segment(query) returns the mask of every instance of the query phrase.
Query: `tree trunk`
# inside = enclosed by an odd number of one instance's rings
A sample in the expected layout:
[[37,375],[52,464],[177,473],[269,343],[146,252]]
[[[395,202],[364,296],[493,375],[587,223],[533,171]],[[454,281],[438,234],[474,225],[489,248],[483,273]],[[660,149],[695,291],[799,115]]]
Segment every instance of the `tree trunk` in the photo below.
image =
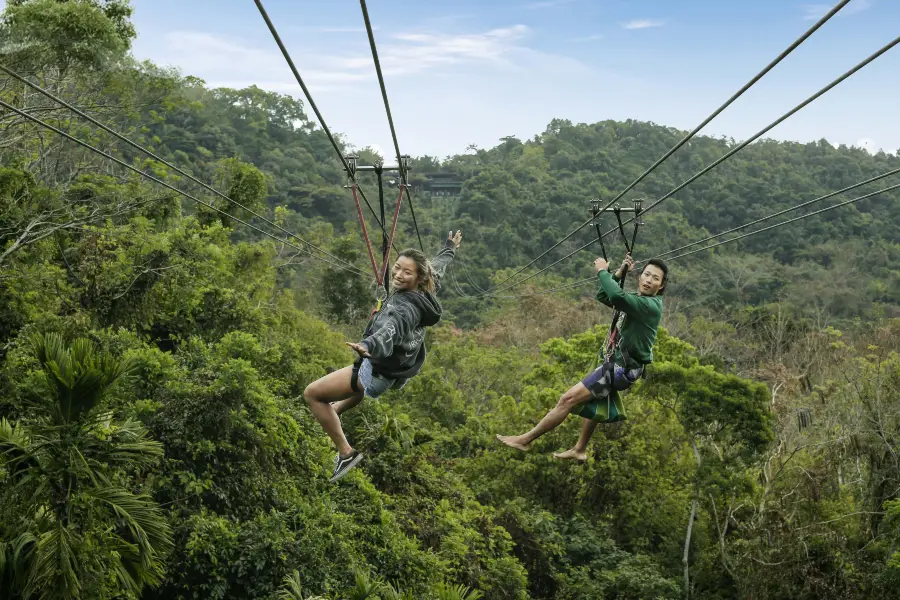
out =
[[[696,515],[699,499],[699,483],[695,483],[695,487],[685,539],[683,557],[685,596],[686,600],[690,599],[689,553],[693,525]],[[689,439],[695,458],[698,470],[699,471],[702,461],[695,439],[691,436]]]
[[691,510],[688,523],[685,540],[683,556],[684,577],[685,597],[688,600],[690,596],[689,558],[689,551],[692,533],[692,529],[698,505],[698,499],[696,493],[692,501]]
[[727,531],[728,523],[731,518],[735,496],[733,495],[724,515],[723,521],[720,525],[718,518],[718,514],[715,497],[710,493],[709,495],[714,519],[716,523],[720,552],[720,556],[723,567],[732,579],[736,580],[734,573],[729,563],[726,549],[725,532]]

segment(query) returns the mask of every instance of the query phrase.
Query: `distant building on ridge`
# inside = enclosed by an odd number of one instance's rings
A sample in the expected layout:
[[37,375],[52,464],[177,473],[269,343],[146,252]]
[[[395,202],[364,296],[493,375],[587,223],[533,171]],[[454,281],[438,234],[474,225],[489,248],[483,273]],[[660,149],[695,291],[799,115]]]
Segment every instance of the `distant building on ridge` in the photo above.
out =
[[450,198],[460,196],[463,183],[459,176],[456,173],[438,172],[424,174],[427,180],[422,188],[424,194],[429,196],[433,199],[442,198]]

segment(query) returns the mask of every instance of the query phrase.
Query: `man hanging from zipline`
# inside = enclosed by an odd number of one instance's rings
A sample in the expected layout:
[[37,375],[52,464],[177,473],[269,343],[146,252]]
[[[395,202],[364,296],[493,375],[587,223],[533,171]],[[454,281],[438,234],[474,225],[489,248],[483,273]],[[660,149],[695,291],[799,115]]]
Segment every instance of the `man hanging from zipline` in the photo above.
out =
[[614,320],[601,364],[582,380],[563,394],[553,409],[529,432],[514,436],[496,436],[503,444],[521,451],[528,451],[532,442],[561,424],[570,413],[585,417],[578,443],[567,451],[554,454],[556,458],[586,460],[586,448],[590,438],[599,422],[609,423],[625,419],[624,412],[618,393],[628,388],[643,375],[645,366],[653,361],[652,351],[662,314],[662,298],[669,270],[665,263],[658,259],[650,259],[641,272],[637,293],[626,293],[618,283],[634,265],[629,253],[615,275],[609,272],[609,264],[605,258],[597,258],[593,263],[598,272],[599,286],[596,299],[624,314],[624,321],[619,328]]

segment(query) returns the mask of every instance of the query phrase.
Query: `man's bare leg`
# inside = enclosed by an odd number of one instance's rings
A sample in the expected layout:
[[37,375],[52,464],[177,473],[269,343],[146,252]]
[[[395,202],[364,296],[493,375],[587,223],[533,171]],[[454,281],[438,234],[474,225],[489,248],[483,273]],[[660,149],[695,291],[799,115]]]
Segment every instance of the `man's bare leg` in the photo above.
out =
[[563,452],[553,454],[554,457],[561,459],[572,459],[584,462],[587,458],[586,451],[589,441],[596,428],[598,423],[590,419],[585,418],[583,422],[579,438],[575,446],[572,448]]
[[521,451],[527,451],[534,440],[555,428],[562,423],[573,408],[587,401],[591,396],[590,391],[580,382],[563,394],[554,408],[550,410],[544,418],[531,430],[524,434],[516,436],[504,436],[496,435],[497,439],[506,445]]

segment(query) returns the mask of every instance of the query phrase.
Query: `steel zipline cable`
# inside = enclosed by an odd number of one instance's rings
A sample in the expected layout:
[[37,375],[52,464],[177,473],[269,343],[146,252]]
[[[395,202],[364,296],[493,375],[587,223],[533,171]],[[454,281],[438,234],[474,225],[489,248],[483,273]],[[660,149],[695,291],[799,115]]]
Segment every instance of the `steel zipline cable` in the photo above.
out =
[[[900,184],[895,184],[831,206],[815,211],[757,230],[750,232],[700,248],[666,258],[668,262],[765,232],[845,206],[900,188]],[[801,208],[876,181],[892,175],[900,174],[900,169],[895,169],[886,173],[786,209],[747,223],[716,235],[707,237],[664,253],[657,256],[663,257],[681,250],[716,239],[722,236],[788,213]],[[595,276],[537,292],[498,297],[512,299],[547,294],[572,288],[588,283],[597,281]],[[647,259],[638,261],[634,264],[646,263]]]
[[807,218],[864,200],[900,188],[900,184],[893,185],[831,206],[772,225],[725,240],[716,243],[702,248],[696,249],[668,258],[669,261],[676,260],[697,253],[707,250],[754,235],[768,231]]
[[840,194],[896,174],[900,174],[900,168],[898,168],[844,188],[791,207],[733,228],[690,243],[674,249],[665,252],[657,256],[657,258],[663,258],[691,247],[711,241],[726,235],[766,221],[833,197]]
[[51,92],[25,78],[4,65],[0,63],[0,70],[22,83],[34,89],[49,99],[57,103],[110,134],[142,153],[157,161],[223,199],[241,208],[262,221],[304,244],[309,248],[315,250],[332,259],[349,267],[356,268],[349,263],[313,244],[277,224],[269,219],[212,187],[185,171],[123,135],[117,132]]
[[[642,181],[665,161],[736,100],[804,42],[839,11],[848,4],[850,0],[842,0],[804,33],[719,107],[646,170],[642,174],[607,203],[606,207],[601,210],[606,210]],[[565,242],[591,223],[593,219],[588,219],[548,249],[487,291],[490,293],[518,275]]]
[[[261,0],[254,0],[256,5],[268,28],[293,74],[301,88],[310,106],[313,110],[320,124],[349,176],[352,172],[350,166],[312,97],[288,51],[264,7]],[[387,235],[385,225],[380,219],[361,188],[357,187],[357,189],[382,232]]]
[[389,102],[385,83],[377,51],[376,43],[365,0],[360,0],[361,7],[376,71],[389,125],[395,151],[400,169],[401,183],[404,187],[405,193],[409,206],[420,248],[424,253],[424,248],[418,226],[408,184],[408,173],[404,167]]
[[[863,68],[900,43],[900,35],[862,61],[755,134],[709,165],[652,203],[643,210],[644,214],[675,194],[697,179],[737,153],[823,95]],[[548,270],[597,242],[596,238],[590,241],[548,266],[527,277],[507,286],[490,290],[492,294],[519,285]],[[603,238],[619,229],[614,228],[602,234]],[[635,221],[633,217],[623,222],[623,226]]]
[[363,272],[353,267],[349,267],[335,263],[313,253],[309,250],[253,225],[218,208],[152,175],[148,174],[118,158],[109,154],[82,140],[0,99],[0,106],[81,146],[118,164],[133,172],[212,210],[221,215],[225,216],[283,244],[305,253],[314,258],[337,268],[349,271],[361,276],[365,276]]

